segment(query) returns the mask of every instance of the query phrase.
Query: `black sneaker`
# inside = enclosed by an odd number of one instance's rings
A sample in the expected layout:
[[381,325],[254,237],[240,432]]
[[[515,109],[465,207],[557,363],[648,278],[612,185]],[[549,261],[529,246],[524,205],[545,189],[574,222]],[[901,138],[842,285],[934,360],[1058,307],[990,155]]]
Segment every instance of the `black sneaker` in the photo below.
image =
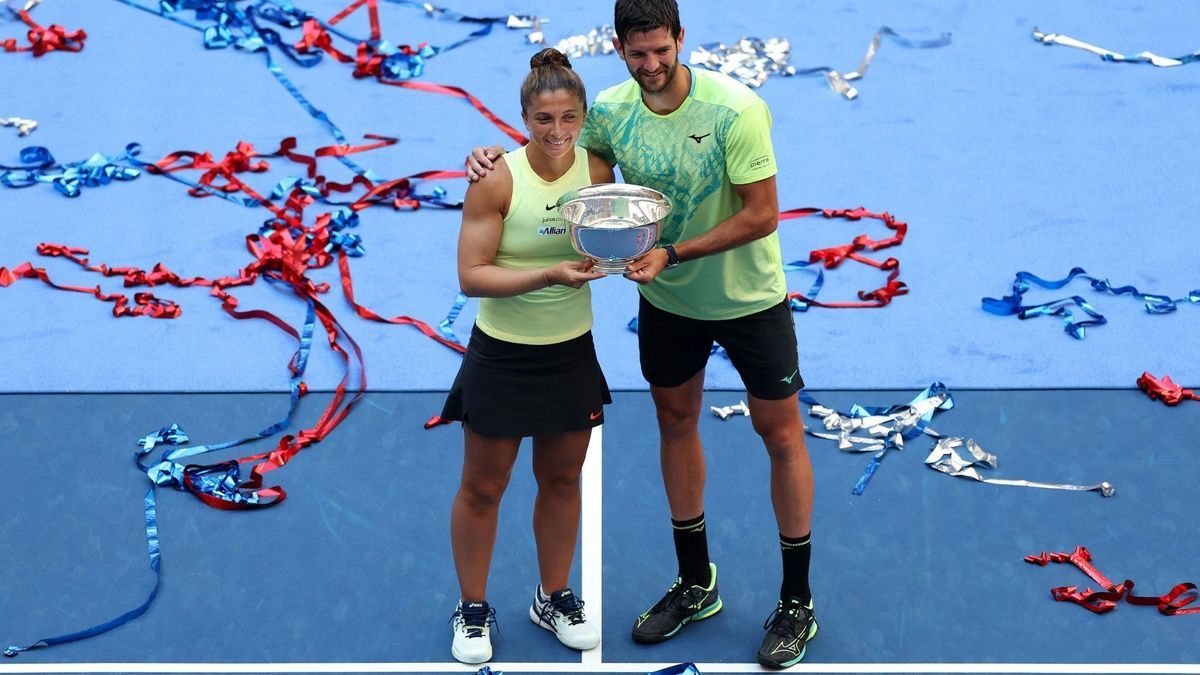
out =
[[723,604],[718,594],[716,564],[710,563],[711,580],[707,588],[696,585],[684,586],[682,578],[677,578],[662,599],[638,618],[632,630],[632,637],[635,642],[649,644],[662,642],[672,637],[687,623],[707,618],[722,610]]
[[805,654],[807,642],[813,638],[819,629],[813,613],[813,606],[811,598],[806,604],[796,597],[792,597],[781,601],[764,624],[767,633],[757,653],[757,659],[760,664],[770,668],[781,669],[790,667],[800,662]]

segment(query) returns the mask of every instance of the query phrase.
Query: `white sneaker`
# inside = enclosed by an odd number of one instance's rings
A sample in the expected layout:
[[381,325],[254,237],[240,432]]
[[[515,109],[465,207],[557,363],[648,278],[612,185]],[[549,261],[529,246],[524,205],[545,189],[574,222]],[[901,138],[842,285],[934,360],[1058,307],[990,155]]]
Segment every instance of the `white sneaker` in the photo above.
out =
[[495,610],[489,607],[487,602],[465,602],[459,601],[451,620],[453,630],[452,655],[457,661],[468,664],[480,664],[488,661],[493,657],[488,624],[495,625]]
[[554,592],[549,598],[545,598],[540,584],[535,591],[534,600],[529,612],[531,620],[536,624],[554,633],[561,643],[573,649],[582,650],[592,649],[600,643],[600,632],[595,623],[587,621],[583,610],[584,602],[567,589]]

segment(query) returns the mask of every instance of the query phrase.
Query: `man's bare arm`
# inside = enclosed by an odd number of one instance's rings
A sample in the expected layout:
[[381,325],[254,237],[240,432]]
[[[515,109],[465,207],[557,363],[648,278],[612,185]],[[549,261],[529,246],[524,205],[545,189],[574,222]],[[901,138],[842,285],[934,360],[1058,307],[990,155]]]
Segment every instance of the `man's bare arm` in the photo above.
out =
[[[756,182],[732,186],[742,201],[742,207],[730,217],[702,235],[674,244],[680,263],[729,250],[767,236],[776,231],[778,223],[778,205],[776,180],[774,176]],[[669,259],[666,251],[657,247],[630,265],[626,277],[639,283],[650,283],[666,266]]]

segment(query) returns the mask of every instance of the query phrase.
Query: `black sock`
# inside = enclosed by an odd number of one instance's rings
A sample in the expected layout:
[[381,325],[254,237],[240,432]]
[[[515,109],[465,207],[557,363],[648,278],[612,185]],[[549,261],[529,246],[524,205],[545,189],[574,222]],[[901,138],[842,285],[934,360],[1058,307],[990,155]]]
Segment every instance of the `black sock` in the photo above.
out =
[[790,597],[797,597],[806,602],[811,599],[811,592],[809,584],[809,573],[811,550],[810,533],[798,538],[791,538],[780,535],[780,541],[783,564],[783,580],[780,593],[781,599],[785,600]]
[[679,568],[679,575],[686,583],[707,587],[711,581],[704,513],[696,518],[684,521],[672,520],[674,542]]

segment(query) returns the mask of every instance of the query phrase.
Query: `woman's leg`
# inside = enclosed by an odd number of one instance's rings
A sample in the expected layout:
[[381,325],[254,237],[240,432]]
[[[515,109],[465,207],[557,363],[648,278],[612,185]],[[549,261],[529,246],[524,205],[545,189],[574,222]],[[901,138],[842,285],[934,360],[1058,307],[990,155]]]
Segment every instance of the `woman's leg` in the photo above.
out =
[[508,484],[520,445],[521,438],[492,438],[478,435],[464,422],[464,459],[461,482],[453,503],[451,517],[451,540],[462,600],[478,602],[486,600],[486,591],[489,569],[496,536],[499,504]]
[[542,435],[534,437],[533,470],[538,486],[534,509],[533,522],[543,592],[547,594],[566,588],[578,534],[581,503],[580,490],[580,476],[592,430]]

